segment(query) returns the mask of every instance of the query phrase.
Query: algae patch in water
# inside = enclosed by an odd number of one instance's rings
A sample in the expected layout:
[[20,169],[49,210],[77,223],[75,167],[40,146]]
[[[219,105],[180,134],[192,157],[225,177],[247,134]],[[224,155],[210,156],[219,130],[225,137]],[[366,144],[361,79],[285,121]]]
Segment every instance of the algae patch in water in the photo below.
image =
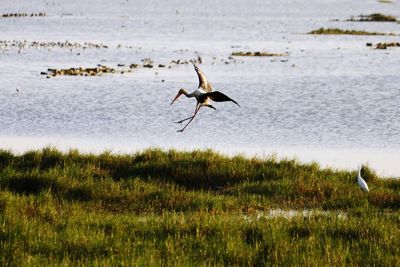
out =
[[[47,75],[47,78],[58,76],[101,76],[104,74],[119,74],[130,73],[133,69],[142,68],[147,68],[151,69],[155,66],[153,60],[149,58],[145,58],[141,60],[142,64],[133,63],[131,64],[118,63],[117,66],[118,68],[109,67],[101,64],[99,64],[95,67],[84,68],[82,67],[74,67],[63,69],[49,68],[45,71],[41,72],[41,75]],[[192,62],[196,64],[201,64],[202,60],[200,56],[196,57],[198,58],[187,60],[180,59],[176,60],[172,60],[168,66],[170,68],[175,65],[188,64]],[[167,64],[161,64],[161,63],[157,65],[160,68],[167,68]]]
[[360,15],[356,17],[352,17],[346,21],[365,22],[396,22],[397,20],[395,16],[382,14],[380,13],[372,13],[374,14],[366,15]]
[[378,0],[379,3],[388,4],[392,4],[393,3],[392,0]]
[[378,43],[374,45],[371,43],[367,43],[366,45],[370,47],[374,46],[375,49],[386,49],[392,47],[400,47],[400,42],[381,42],[379,43]]
[[337,28],[322,28],[324,27],[308,32],[308,34],[317,34],[321,35],[325,34],[326,35],[395,35],[397,34],[391,33],[371,32],[359,30],[345,30]]
[[232,52],[231,55],[234,56],[246,56],[261,57],[265,57],[282,56],[287,56],[287,54],[285,53],[278,53],[260,52],[259,51],[255,52],[248,51],[246,52]]
[[31,13],[29,14],[25,12],[26,13],[6,13],[0,14],[0,18],[4,18],[21,17],[43,17],[47,16],[46,13],[42,12],[38,13]]
[[[60,69],[54,69],[50,68],[49,67],[48,72],[41,72],[42,75],[49,75],[46,77],[50,78],[50,76],[61,76],[65,75],[70,76],[97,76],[108,73],[119,73],[123,74],[125,72],[123,71],[118,71],[114,68],[109,67],[102,65],[98,65],[97,67],[89,68],[84,68],[80,67],[76,68]],[[129,70],[125,70],[130,73],[130,69],[135,68],[137,67],[137,64],[131,64]]]

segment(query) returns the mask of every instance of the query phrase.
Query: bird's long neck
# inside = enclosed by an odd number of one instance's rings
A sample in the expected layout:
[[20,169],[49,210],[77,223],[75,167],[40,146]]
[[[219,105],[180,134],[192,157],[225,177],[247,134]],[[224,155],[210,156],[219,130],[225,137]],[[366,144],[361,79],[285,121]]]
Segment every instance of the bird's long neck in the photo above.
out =
[[186,97],[190,98],[195,96],[194,93],[188,93],[186,90],[182,89],[182,95],[183,93]]

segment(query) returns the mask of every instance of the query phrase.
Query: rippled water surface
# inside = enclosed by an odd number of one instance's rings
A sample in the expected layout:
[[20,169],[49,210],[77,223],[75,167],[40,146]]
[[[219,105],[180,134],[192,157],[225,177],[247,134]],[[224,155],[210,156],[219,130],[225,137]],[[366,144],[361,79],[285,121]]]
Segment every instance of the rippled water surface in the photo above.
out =
[[[366,163],[383,174],[400,176],[400,48],[377,50],[367,47],[366,43],[399,41],[399,36],[317,36],[304,34],[319,27],[333,27],[383,32],[400,34],[400,23],[346,22],[351,16],[379,12],[400,17],[400,1],[385,4],[375,1],[330,0],[236,1],[131,1],[37,1],[1,1],[0,13],[47,13],[46,17],[0,18],[0,40],[35,41],[47,42],[58,41],[103,43],[109,47],[101,49],[32,48],[2,47],[0,53],[0,147],[19,151],[51,145],[64,149],[75,147],[90,151],[112,150],[116,152],[131,152],[151,146],[182,149],[211,148],[227,153],[243,153],[262,156],[275,153],[280,156],[296,157],[303,161],[316,160],[323,165],[356,169],[357,164]],[[197,77],[191,64],[174,65],[170,68],[158,68],[158,64],[168,64],[173,60],[188,60],[200,56],[204,61],[200,66],[216,90],[220,90],[239,102],[241,109],[231,103],[215,103],[217,110],[203,109],[183,134],[175,132],[181,127],[173,122],[186,117],[194,111],[195,105],[194,99],[181,98],[171,107],[170,102],[181,87],[193,90],[197,87]],[[118,64],[140,63],[146,57],[154,61],[154,69],[141,68],[129,73],[87,77],[60,76],[49,78],[40,74],[50,68],[91,67],[101,64],[116,68]],[[264,51],[289,54],[283,57],[256,57],[228,59],[233,51]]]

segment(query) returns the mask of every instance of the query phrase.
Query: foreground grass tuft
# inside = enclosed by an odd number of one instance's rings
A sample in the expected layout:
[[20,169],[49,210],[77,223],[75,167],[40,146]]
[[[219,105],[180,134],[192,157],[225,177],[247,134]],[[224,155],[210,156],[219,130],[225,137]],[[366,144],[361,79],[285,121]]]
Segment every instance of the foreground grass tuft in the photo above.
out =
[[246,158],[241,156],[227,157],[209,150],[185,152],[151,149],[132,154],[117,155],[106,152],[99,155],[82,154],[75,150],[63,153],[50,147],[39,151],[30,151],[20,156],[0,149],[0,265],[5,266],[62,265],[216,265],[239,265],[243,266],[266,265],[396,265],[400,256],[399,238],[400,208],[400,181],[393,179],[380,179],[373,170],[364,165],[362,174],[371,190],[368,195],[358,188],[355,170],[351,172],[320,168],[317,164],[303,164],[293,160],[269,158]]

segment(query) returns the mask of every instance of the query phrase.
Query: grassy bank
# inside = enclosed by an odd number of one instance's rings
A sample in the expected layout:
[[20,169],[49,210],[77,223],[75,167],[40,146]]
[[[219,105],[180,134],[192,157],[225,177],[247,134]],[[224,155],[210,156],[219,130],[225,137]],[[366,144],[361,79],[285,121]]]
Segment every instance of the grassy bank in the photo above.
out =
[[[50,264],[136,265],[219,265],[234,264],[238,265],[283,264],[329,265],[358,264],[395,265],[400,257],[400,228],[400,181],[390,179],[382,180],[370,169],[364,168],[363,176],[372,190],[368,195],[357,187],[355,172],[322,169],[316,164],[304,164],[291,160],[246,158],[240,156],[226,157],[211,151],[178,152],[153,149],[130,155],[116,155],[105,153],[99,155],[81,154],[77,151],[64,153],[48,148],[41,151],[28,152],[22,155],[15,155],[7,151],[0,151],[0,264],[15,266]],[[290,216],[274,216],[276,210],[296,210],[301,212]],[[313,211],[304,214],[304,209]]]

